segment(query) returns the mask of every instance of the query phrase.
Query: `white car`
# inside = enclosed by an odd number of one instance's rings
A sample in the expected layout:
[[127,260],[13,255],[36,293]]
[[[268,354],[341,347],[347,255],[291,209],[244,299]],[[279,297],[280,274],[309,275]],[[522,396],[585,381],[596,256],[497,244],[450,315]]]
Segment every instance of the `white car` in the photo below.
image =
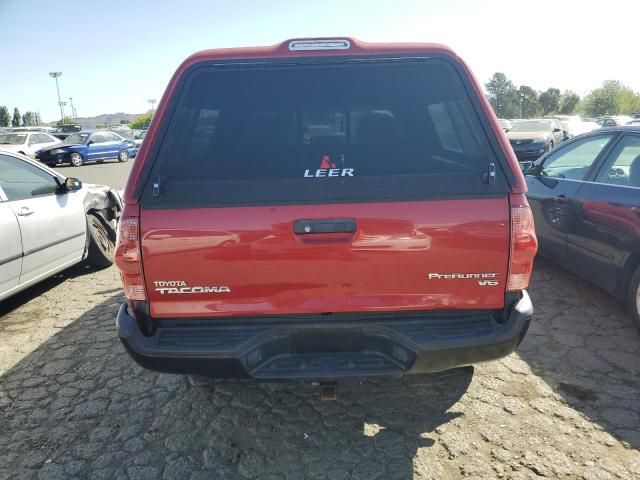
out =
[[112,264],[117,222],[122,210],[122,202],[118,192],[108,187],[82,184],[79,180],[62,176],[45,166],[24,156],[0,150],[0,301],[83,260],[94,267],[103,268]]
[[4,133],[0,134],[0,149],[7,151],[18,153],[34,158],[37,151],[43,148],[49,147],[60,143],[59,139],[45,132],[39,132],[25,131],[23,132],[18,132]]

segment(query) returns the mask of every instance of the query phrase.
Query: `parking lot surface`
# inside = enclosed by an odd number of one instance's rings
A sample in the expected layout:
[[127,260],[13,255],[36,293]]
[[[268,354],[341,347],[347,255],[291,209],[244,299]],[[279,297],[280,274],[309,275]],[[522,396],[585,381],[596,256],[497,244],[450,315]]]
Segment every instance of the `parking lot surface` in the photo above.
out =
[[318,387],[307,383],[259,383],[252,381],[191,381],[184,377],[143,371],[126,355],[114,332],[114,319],[122,296],[115,268],[96,272],[77,267],[0,305],[0,479],[194,479],[404,479],[491,478],[514,479],[640,479],[640,339],[621,306],[591,286],[543,260],[538,260],[531,292],[536,308],[535,320],[519,352],[503,360],[440,374],[339,382],[337,401],[320,402]]
[[69,165],[55,166],[55,170],[65,177],[71,177],[78,178],[84,183],[88,183],[106,185],[119,189],[123,189],[135,159],[130,159],[125,163],[121,163],[113,159],[100,164],[94,163],[87,164],[80,167],[74,167]]

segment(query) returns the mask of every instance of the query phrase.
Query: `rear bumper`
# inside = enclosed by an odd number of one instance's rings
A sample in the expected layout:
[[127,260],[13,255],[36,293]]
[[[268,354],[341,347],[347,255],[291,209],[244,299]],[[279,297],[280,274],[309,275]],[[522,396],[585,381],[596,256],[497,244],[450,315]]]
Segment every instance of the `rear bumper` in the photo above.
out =
[[313,319],[287,320],[274,318],[229,320],[204,319],[159,321],[153,336],[145,336],[124,303],[120,308],[116,322],[117,332],[126,350],[137,363],[146,368],[162,372],[195,374],[221,378],[250,377],[266,380],[297,379],[326,379],[434,372],[500,358],[512,353],[523,339],[531,320],[533,309],[528,293],[524,292],[501,319],[493,312],[435,312],[326,317]]

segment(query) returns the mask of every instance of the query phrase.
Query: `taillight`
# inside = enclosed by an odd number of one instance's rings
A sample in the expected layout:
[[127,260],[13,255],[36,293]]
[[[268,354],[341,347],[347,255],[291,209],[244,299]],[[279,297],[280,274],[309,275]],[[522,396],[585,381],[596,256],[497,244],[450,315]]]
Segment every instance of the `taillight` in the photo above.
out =
[[115,263],[121,275],[125,295],[129,301],[146,301],[146,295],[142,268],[140,246],[138,217],[124,217],[119,222],[115,253]]
[[533,215],[528,205],[516,205],[511,207],[511,241],[510,256],[507,286],[507,291],[519,291],[527,288],[529,283],[533,267],[534,258],[536,254],[538,245],[535,232]]

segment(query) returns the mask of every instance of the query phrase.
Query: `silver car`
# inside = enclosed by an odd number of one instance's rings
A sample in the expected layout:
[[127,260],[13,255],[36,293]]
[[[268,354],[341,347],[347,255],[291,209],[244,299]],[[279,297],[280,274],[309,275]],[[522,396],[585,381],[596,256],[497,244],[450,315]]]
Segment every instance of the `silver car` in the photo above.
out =
[[122,202],[118,192],[106,186],[84,185],[77,179],[64,177],[43,165],[22,155],[0,150],[0,301],[20,291],[75,264],[84,261],[97,268],[104,268],[112,264],[117,222],[122,210]]

